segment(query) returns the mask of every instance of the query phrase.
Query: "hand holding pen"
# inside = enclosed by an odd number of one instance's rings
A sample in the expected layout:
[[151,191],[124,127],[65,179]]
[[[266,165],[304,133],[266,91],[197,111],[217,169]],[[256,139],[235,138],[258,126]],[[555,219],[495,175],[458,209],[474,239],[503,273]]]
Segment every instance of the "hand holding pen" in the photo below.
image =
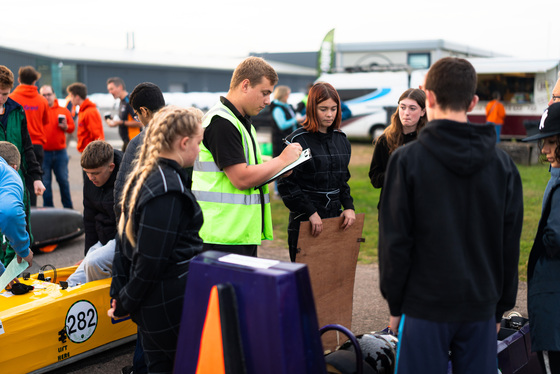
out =
[[302,152],[302,148],[300,144],[298,143],[292,143],[285,139],[283,139],[283,142],[286,146],[282,152],[278,157],[285,161],[287,165],[297,160],[300,156]]

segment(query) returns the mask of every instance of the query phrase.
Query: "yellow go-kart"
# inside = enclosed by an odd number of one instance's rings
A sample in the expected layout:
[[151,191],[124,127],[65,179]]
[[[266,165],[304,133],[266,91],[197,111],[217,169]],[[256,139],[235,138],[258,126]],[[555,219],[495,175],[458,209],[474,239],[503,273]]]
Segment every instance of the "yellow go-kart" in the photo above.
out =
[[10,291],[3,290],[0,294],[0,356],[0,366],[2,373],[39,373],[46,372],[135,339],[137,327],[129,318],[115,320],[107,316],[107,311],[110,307],[110,298],[109,291],[111,278],[100,280],[69,288],[64,287],[66,278],[74,272],[76,266],[32,274],[28,279],[19,279],[21,283],[35,287],[30,292],[16,296]]

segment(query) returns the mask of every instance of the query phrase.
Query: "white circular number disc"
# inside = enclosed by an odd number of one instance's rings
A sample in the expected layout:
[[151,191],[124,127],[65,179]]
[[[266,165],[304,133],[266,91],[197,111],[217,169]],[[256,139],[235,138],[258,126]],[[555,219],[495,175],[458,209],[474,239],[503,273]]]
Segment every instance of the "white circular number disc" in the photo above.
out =
[[88,340],[93,334],[97,326],[98,318],[97,310],[93,304],[86,300],[80,300],[73,304],[68,311],[66,318],[66,333],[70,340],[75,343],[82,343]]

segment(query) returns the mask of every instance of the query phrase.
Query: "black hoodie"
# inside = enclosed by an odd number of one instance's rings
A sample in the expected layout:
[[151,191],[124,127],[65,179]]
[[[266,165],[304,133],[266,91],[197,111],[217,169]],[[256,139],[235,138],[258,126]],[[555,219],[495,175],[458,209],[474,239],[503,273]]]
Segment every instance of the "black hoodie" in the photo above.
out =
[[403,313],[418,318],[440,322],[475,321],[487,320],[493,316],[499,321],[503,313],[514,306],[517,292],[519,245],[523,216],[523,200],[521,180],[517,168],[509,156],[496,146],[495,130],[492,124],[480,125],[441,120],[430,122],[420,133],[417,141],[395,151],[388,164],[380,210],[379,256],[381,292],[388,301],[391,315],[397,316]]
[[114,149],[114,161],[115,167],[106,183],[99,187],[95,186],[83,171],[84,182],[83,193],[84,215],[85,239],[85,253],[86,255],[90,248],[99,241],[104,246],[109,240],[114,239],[117,232],[117,222],[114,209],[114,197],[113,192],[115,181],[123,156],[122,152]]

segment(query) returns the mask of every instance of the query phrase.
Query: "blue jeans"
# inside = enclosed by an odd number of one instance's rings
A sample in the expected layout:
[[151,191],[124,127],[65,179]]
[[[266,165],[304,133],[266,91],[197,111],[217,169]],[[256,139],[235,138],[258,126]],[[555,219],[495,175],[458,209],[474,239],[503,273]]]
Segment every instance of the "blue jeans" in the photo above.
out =
[[112,266],[115,249],[116,239],[110,240],[104,245],[99,241],[90,248],[82,262],[75,271],[74,273],[69,276],[67,280],[69,287],[73,287],[77,285],[101,279],[110,278],[112,274]]
[[63,149],[58,151],[44,151],[43,168],[43,182],[46,189],[43,195],[43,206],[48,207],[53,207],[52,180],[52,175],[51,171],[54,172],[56,179],[60,189],[62,203],[63,207],[73,209],[68,178],[68,155],[66,149]]
[[501,134],[502,125],[495,124],[495,127],[497,139],[496,142],[498,143],[500,142],[500,138]]
[[136,345],[133,357],[133,374],[147,374],[147,366],[145,362],[144,353],[143,348],[141,342],[141,336],[139,330],[137,333],[137,338]]

